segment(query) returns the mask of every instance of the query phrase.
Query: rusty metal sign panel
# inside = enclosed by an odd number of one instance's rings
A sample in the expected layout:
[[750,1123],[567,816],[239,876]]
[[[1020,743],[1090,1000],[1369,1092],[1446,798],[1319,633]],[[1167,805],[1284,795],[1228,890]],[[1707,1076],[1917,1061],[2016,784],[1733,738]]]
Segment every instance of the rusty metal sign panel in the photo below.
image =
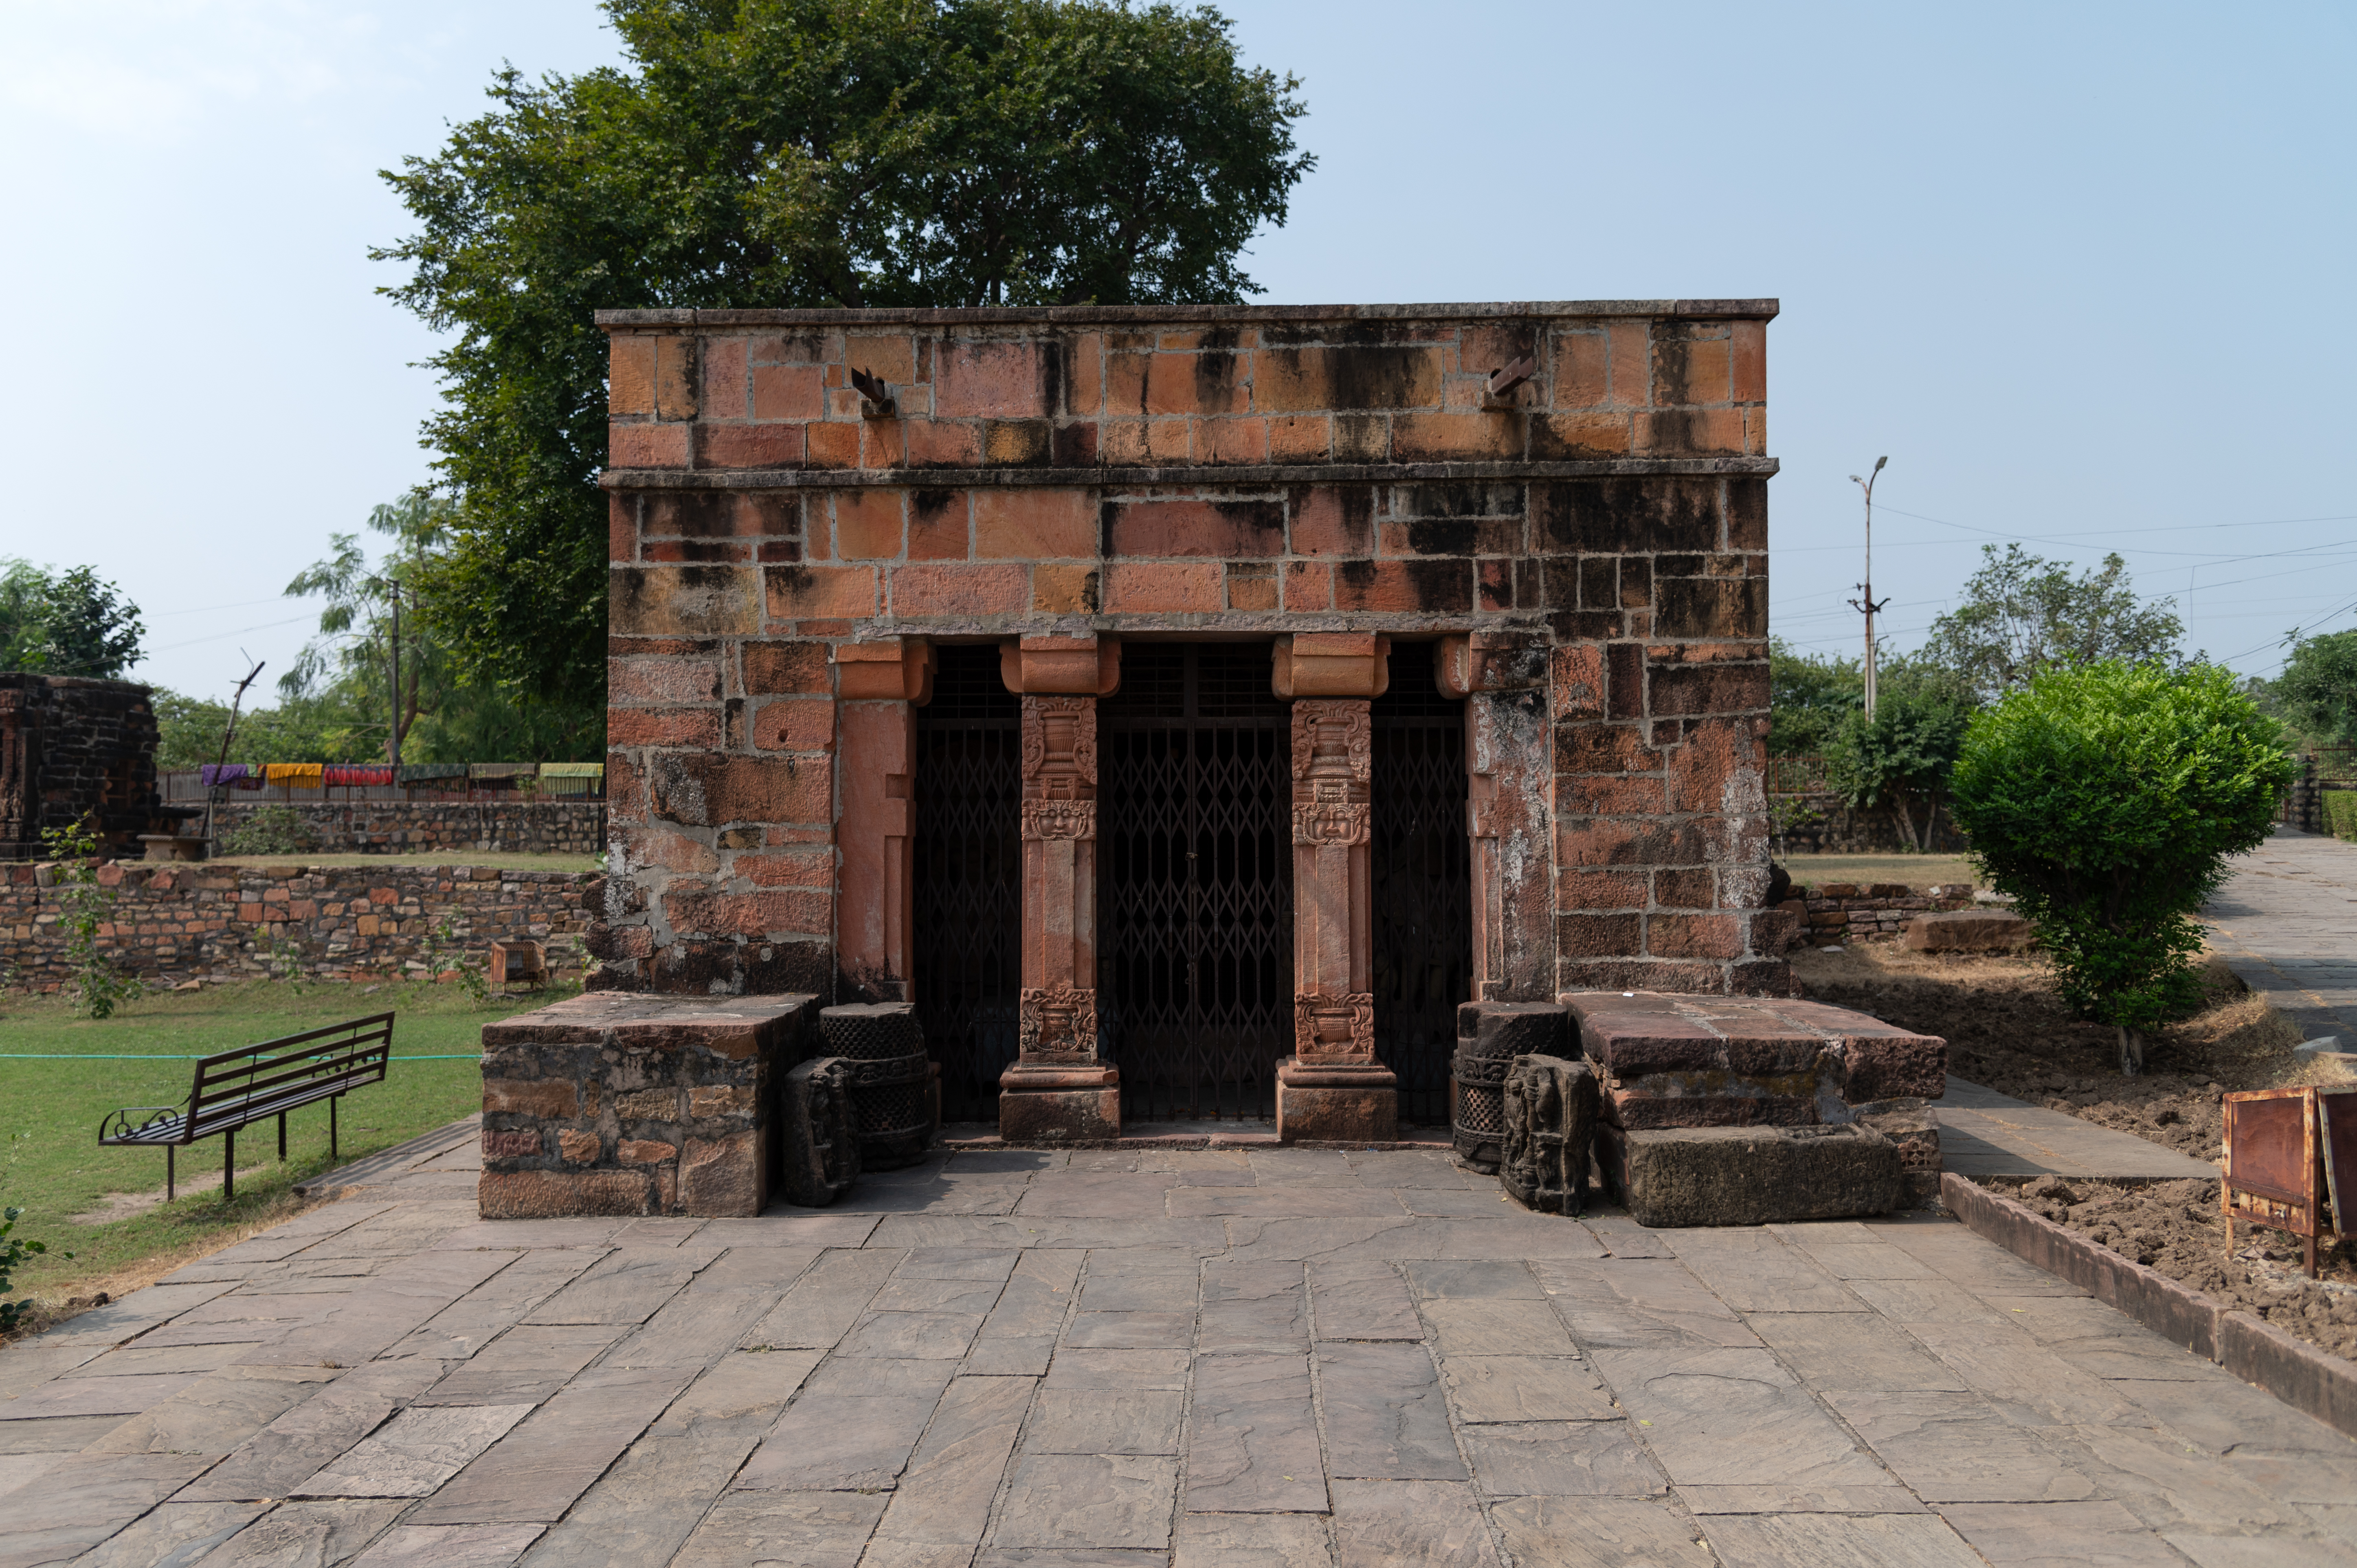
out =
[[2329,1090],[2305,1085],[2299,1088],[2229,1093],[2222,1101],[2225,1148],[2222,1172],[2222,1199],[2230,1253],[2237,1218],[2301,1237],[2307,1273],[2316,1278],[2318,1241],[2322,1235],[2346,1235],[2342,1193],[2346,1188],[2349,1205],[2357,1205],[2357,1090]]

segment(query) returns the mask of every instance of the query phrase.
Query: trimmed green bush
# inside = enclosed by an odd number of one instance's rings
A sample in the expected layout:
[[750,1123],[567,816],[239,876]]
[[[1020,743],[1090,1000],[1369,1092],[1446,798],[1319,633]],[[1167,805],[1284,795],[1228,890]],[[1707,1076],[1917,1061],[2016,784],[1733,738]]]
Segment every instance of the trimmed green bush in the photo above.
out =
[[2193,914],[2225,879],[2227,857],[2257,845],[2270,831],[2277,800],[2297,773],[2277,725],[2240,692],[2231,671],[2201,663],[2179,670],[2104,661],[2043,674],[1974,719],[1952,776],[1953,812],[1984,873],[2037,927],[2063,998],[2079,1015],[2119,1028],[2124,1072],[2141,1071],[2144,1032],[2199,1004],[2190,960],[2202,942]]
[[2357,790],[2329,789],[2321,792],[2322,815],[2325,832],[2345,841],[2357,842]]

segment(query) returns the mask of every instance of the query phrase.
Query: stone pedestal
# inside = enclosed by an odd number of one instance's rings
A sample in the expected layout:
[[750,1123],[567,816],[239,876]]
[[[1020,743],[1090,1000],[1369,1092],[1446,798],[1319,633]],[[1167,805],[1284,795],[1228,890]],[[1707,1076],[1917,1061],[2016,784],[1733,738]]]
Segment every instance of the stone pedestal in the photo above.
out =
[[771,1191],[772,1101],[781,1063],[796,1059],[816,998],[804,995],[705,999],[592,993],[483,1027],[483,1168],[478,1205],[485,1219],[592,1215],[759,1215]]
[[1388,639],[1362,634],[1304,634],[1277,643],[1275,681],[1277,695],[1293,698],[1290,758],[1296,916],[1295,1053],[1277,1070],[1278,1133],[1286,1141],[1385,1141],[1396,1136],[1396,1078],[1375,1056],[1371,894],[1371,699],[1384,688]]
[[1009,688],[1022,693],[1020,832],[1021,836],[1022,983],[1018,996],[1018,1060],[1001,1076],[1000,1132],[1010,1141],[1105,1141],[1120,1135],[1118,1072],[1099,1059],[1095,945],[1096,835],[1096,700],[1118,684],[1118,645],[1093,638],[1029,637],[1005,649],[1001,670]]

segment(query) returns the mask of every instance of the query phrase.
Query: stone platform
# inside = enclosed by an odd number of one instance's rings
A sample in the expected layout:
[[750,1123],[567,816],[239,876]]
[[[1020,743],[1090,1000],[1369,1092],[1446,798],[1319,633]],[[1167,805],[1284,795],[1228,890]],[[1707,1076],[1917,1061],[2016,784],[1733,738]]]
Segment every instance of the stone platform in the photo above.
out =
[[485,1219],[541,1219],[585,1215],[755,1216],[762,1212],[774,1182],[772,1125],[781,1074],[805,1055],[802,1037],[816,1015],[816,997],[797,995],[704,999],[592,992],[483,1027],[483,1173],[479,1211]]
[[955,1154],[866,1181],[834,1208],[731,1219],[655,1217],[487,1222],[447,1186],[462,1164],[463,1127],[333,1183],[357,1190],[0,1355],[0,1563],[461,1564],[467,1568],[795,1564],[816,1568],[1205,1568],[1613,1563],[1773,1564],[2078,1562],[2323,1564],[2357,1558],[2357,1447],[1950,1221],[1927,1218],[1710,1230],[1642,1230],[1607,1208],[1578,1221],[1525,1214],[1438,1151],[1172,1150]]

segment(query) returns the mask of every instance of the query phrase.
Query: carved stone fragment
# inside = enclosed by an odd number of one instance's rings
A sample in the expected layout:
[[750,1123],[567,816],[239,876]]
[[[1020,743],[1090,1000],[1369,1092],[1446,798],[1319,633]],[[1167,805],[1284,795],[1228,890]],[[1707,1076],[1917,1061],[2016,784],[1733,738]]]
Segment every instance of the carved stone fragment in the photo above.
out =
[[1577,1217],[1584,1211],[1587,1180],[1600,1098],[1596,1074],[1588,1064],[1555,1057],[1524,1055],[1513,1057],[1503,1084],[1505,1129],[1501,1179],[1509,1193],[1528,1208]]
[[1485,1170],[1495,1171],[1502,1159],[1504,1127],[1502,1085],[1512,1058],[1518,1056],[1576,1057],[1577,1047],[1568,1037],[1569,1010],[1558,1003],[1469,1002],[1458,1008],[1458,1042],[1451,1064],[1451,1118],[1454,1149],[1460,1159]]
[[820,1010],[820,1027],[830,1051],[854,1059],[849,1091],[856,1119],[862,1169],[893,1169],[920,1161],[929,1143],[931,1128],[929,1087],[932,1066],[925,1051],[922,1031],[910,1003],[839,1004]]
[[787,1202],[804,1208],[827,1207],[852,1188],[860,1174],[859,1149],[851,1096],[856,1063],[841,1057],[826,1057],[806,1061],[789,1070],[785,1077],[783,1113],[784,1164],[782,1193]]

